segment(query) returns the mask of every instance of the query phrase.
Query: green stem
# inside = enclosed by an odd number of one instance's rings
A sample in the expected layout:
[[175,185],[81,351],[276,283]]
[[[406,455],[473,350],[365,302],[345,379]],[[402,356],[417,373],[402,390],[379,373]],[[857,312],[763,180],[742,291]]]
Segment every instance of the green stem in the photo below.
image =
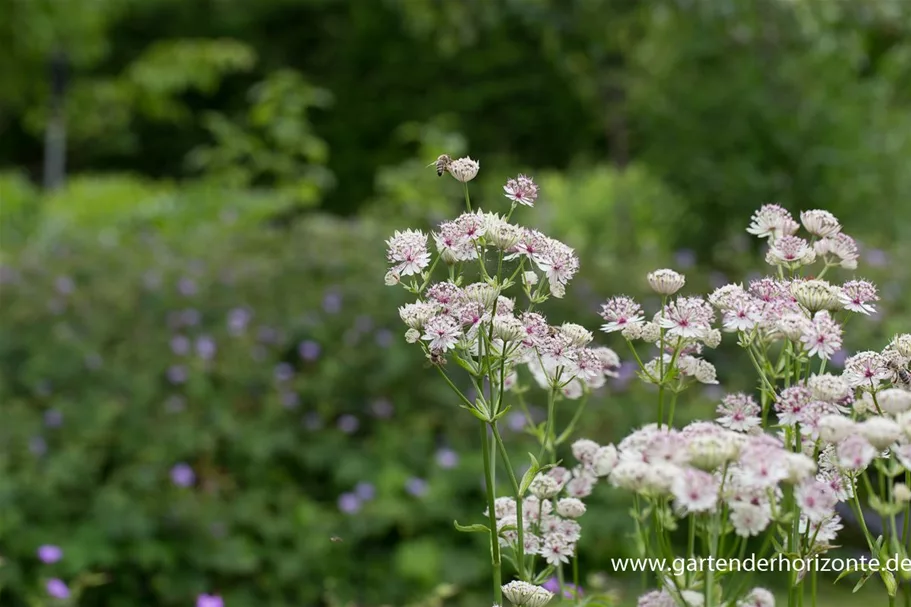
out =
[[554,432],[555,414],[556,386],[552,386],[548,394],[548,411],[544,437],[543,438],[541,451],[538,458],[539,462],[543,461],[544,455],[549,452],[552,457],[548,463],[555,463],[555,447],[554,445],[555,439],[551,437]]
[[495,489],[493,483],[491,455],[487,431],[487,424],[482,422],[481,426],[482,432],[483,457],[489,517],[492,566],[492,574],[494,590],[494,604],[502,605],[502,583],[500,549],[495,510]]
[[468,212],[472,211],[469,194],[468,186],[467,182],[463,182],[465,198],[466,206]]
[[516,503],[517,532],[518,536],[517,557],[518,572],[521,579],[526,582],[524,542],[523,503],[523,498],[520,487],[509,459],[505,445],[497,426],[496,422],[489,424],[492,430],[494,439],[496,443],[501,456],[512,488]]

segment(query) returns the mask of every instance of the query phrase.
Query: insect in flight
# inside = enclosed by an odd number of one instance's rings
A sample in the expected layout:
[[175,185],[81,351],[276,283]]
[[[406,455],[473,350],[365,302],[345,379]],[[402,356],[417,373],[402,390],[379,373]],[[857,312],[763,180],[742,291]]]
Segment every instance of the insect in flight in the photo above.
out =
[[445,154],[439,156],[436,160],[428,165],[428,167],[435,166],[438,176],[442,176],[448,169],[452,161],[451,157]]

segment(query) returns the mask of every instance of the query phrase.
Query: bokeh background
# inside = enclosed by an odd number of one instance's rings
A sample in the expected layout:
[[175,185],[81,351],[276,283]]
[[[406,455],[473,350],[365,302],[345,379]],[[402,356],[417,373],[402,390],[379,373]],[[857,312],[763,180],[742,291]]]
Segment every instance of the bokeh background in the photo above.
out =
[[[575,246],[582,264],[566,298],[547,307],[550,318],[598,326],[598,302],[615,293],[645,295],[644,272],[661,266],[683,271],[693,294],[761,270],[761,251],[744,233],[751,212],[764,202],[833,211],[863,246],[858,275],[878,282],[883,299],[878,315],[850,327],[846,349],[881,347],[894,332],[911,324],[911,3],[904,0],[323,0],[0,0],[0,323],[0,606],[45,605],[44,580],[104,574],[106,583],[85,589],[80,605],[115,607],[192,605],[200,593],[220,594],[230,607],[312,607],[488,604],[484,537],[457,533],[451,523],[479,518],[483,501],[476,426],[404,338],[396,310],[405,295],[384,285],[384,240],[395,228],[429,228],[460,210],[460,184],[425,167],[442,153],[481,159],[472,197],[489,211],[506,208],[500,186],[519,171],[534,175],[543,190],[536,207],[517,218]],[[626,602],[633,592],[609,570],[609,558],[631,555],[626,501],[603,486],[592,499],[581,547],[586,586],[612,589]],[[651,395],[636,385],[630,365],[589,407],[580,433],[604,443],[651,419]],[[724,386],[684,395],[683,417],[706,415],[723,390],[750,389],[753,381],[735,347],[713,353]],[[64,559],[43,565],[35,553],[42,543],[60,545]],[[521,419],[509,419],[510,442],[524,454]],[[842,582],[835,604],[845,604],[852,584]],[[598,343],[624,351],[603,334]]]

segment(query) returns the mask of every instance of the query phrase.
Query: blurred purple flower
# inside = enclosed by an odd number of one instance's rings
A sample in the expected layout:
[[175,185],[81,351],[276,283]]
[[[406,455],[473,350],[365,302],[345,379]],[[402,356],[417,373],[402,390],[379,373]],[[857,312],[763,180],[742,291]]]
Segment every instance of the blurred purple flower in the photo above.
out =
[[319,357],[321,350],[320,344],[312,340],[305,340],[299,344],[298,351],[301,358],[306,361],[314,361]]
[[459,456],[457,452],[449,448],[440,448],[436,454],[436,460],[438,465],[442,468],[447,469],[451,469],[457,466],[459,462]]
[[[575,598],[577,595],[580,596],[584,594],[583,589],[571,583],[566,582],[563,585],[564,590],[563,595],[564,598]],[[542,586],[543,588],[553,593],[558,594],[560,590],[560,585],[558,577],[550,577]]]
[[711,284],[713,288],[719,288],[729,283],[729,278],[723,273],[718,271],[714,271],[710,273],[709,279]]
[[58,562],[63,556],[63,552],[61,548],[55,545],[43,545],[38,548],[37,553],[39,559],[46,564],[52,564]]
[[281,393],[281,400],[282,404],[285,408],[292,409],[298,407],[300,402],[299,395],[294,392],[286,391]]
[[637,362],[629,361],[622,362],[617,372],[617,377],[613,379],[613,385],[616,389],[621,390],[625,389],[636,375],[638,368]]
[[187,381],[188,375],[186,368],[181,365],[173,365],[168,369],[167,374],[168,380],[173,384],[181,384]]
[[323,298],[323,309],[326,313],[335,314],[341,310],[342,304],[342,295],[336,291],[328,291]]
[[355,319],[354,326],[355,329],[360,332],[365,332],[370,331],[373,327],[374,323],[373,318],[367,315],[360,315]]
[[394,408],[391,402],[386,399],[382,398],[376,400],[371,403],[371,412],[376,418],[383,419],[388,419],[394,414]]
[[182,396],[178,395],[171,395],[165,402],[165,407],[168,412],[172,413],[176,413],[184,410],[186,405],[186,401]]
[[75,288],[75,283],[70,277],[66,276],[61,276],[56,279],[55,284],[56,289],[60,294],[65,295],[71,294]]
[[354,415],[348,414],[344,414],[338,419],[337,426],[343,433],[350,434],[356,432],[359,427],[360,422]]
[[361,506],[361,501],[354,493],[348,492],[340,495],[338,499],[338,506],[340,511],[346,514],[353,514],[360,510]]
[[173,483],[178,486],[183,487],[191,486],[195,481],[195,474],[192,468],[188,464],[181,462],[172,467],[170,474]]
[[180,319],[182,324],[186,326],[195,326],[200,323],[201,318],[201,314],[198,310],[191,308],[183,310],[180,314]]
[[279,334],[277,330],[268,326],[260,326],[257,331],[257,339],[263,343],[272,344],[278,342]]
[[720,385],[716,385],[705,385],[702,391],[705,398],[710,401],[714,402],[719,401],[724,397],[725,393],[725,389]]
[[184,277],[179,280],[178,285],[178,291],[183,295],[188,297],[194,295],[197,291],[197,287],[195,282],[191,278]]
[[522,430],[526,425],[527,420],[522,412],[515,411],[507,415],[507,425],[509,429],[517,432]]
[[97,353],[93,353],[85,356],[84,363],[87,368],[92,370],[96,370],[100,368],[103,364],[103,360],[101,356]]
[[294,375],[294,370],[293,366],[286,362],[277,364],[274,370],[274,376],[277,381],[282,382],[289,381]]
[[319,413],[315,412],[308,412],[303,418],[302,422],[306,430],[315,431],[321,429],[323,426],[323,422]]
[[874,267],[884,267],[888,265],[889,261],[887,253],[880,249],[873,248],[865,251],[864,256],[865,259],[868,264]]
[[197,597],[196,607],[224,607],[224,602],[222,598],[217,595],[201,594]]
[[229,312],[227,321],[229,332],[233,335],[238,335],[244,332],[248,324],[252,317],[252,313],[248,310],[244,308],[235,308]]
[[197,338],[195,346],[197,355],[204,360],[211,360],[215,355],[217,351],[217,346],[215,340],[210,336],[204,335]]
[[44,422],[47,427],[52,428],[56,428],[61,426],[63,422],[63,413],[55,409],[51,409],[46,411],[44,415]]
[[47,452],[47,444],[44,438],[40,436],[33,436],[29,442],[29,449],[32,454],[39,457],[43,455]]
[[675,260],[677,265],[682,269],[688,269],[694,267],[697,261],[697,257],[695,251],[688,249],[680,249],[675,254]]
[[48,595],[53,598],[63,600],[69,598],[70,594],[70,591],[66,584],[61,580],[57,578],[52,578],[46,582],[46,588]]
[[176,335],[170,339],[170,346],[173,353],[178,356],[184,356],[188,354],[190,350],[190,339],[183,335]]
[[391,346],[394,342],[394,335],[390,330],[386,329],[381,329],[376,332],[375,336],[375,340],[378,346],[382,348],[387,348]]
[[843,368],[847,357],[847,354],[845,350],[839,350],[832,354],[829,360],[829,364],[836,368]]
[[370,501],[375,497],[376,491],[374,485],[368,482],[360,482],[355,486],[354,493],[360,501]]
[[426,494],[428,487],[427,483],[424,479],[413,477],[406,482],[405,488],[408,493],[416,497],[421,497]]

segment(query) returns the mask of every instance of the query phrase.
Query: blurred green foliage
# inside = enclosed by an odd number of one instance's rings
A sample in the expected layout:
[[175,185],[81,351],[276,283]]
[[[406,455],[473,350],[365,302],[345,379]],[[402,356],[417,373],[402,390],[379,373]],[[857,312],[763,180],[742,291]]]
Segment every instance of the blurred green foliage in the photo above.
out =
[[[761,264],[742,232],[754,207],[775,199],[791,209],[826,207],[865,245],[858,274],[881,285],[883,313],[849,330],[849,349],[878,347],[910,322],[911,202],[911,4],[900,0],[860,3],[841,0],[489,0],[471,2],[286,0],[235,3],[216,0],[0,0],[0,168],[0,258],[0,605],[17,607],[42,594],[41,579],[96,571],[109,574],[108,584],[85,591],[86,606],[187,605],[199,592],[219,592],[230,605],[470,605],[486,574],[483,539],[455,533],[451,521],[477,518],[482,500],[474,427],[401,334],[397,295],[383,286],[383,241],[395,228],[431,228],[460,209],[461,185],[425,167],[441,152],[481,159],[472,197],[489,210],[505,209],[501,184],[517,172],[533,173],[543,189],[537,207],[516,218],[576,247],[583,265],[567,296],[546,310],[554,318],[596,326],[598,303],[611,293],[645,294],[645,271],[670,266],[685,272],[691,293],[750,276]],[[46,63],[61,50],[72,64],[66,110],[71,175],[65,187],[48,194],[37,189],[50,84]],[[603,490],[584,519],[583,575],[597,573],[629,550],[627,503]],[[601,441],[618,440],[633,425],[651,421],[649,394],[623,378],[591,404],[580,433]],[[750,389],[753,378],[733,350],[724,347],[711,354],[728,389]],[[681,404],[683,418],[704,416],[719,393],[710,389]],[[56,565],[39,565],[34,550],[45,542],[62,545],[66,558]],[[181,463],[194,471],[189,487],[175,483]],[[510,439],[521,456],[525,446],[515,431]]]

